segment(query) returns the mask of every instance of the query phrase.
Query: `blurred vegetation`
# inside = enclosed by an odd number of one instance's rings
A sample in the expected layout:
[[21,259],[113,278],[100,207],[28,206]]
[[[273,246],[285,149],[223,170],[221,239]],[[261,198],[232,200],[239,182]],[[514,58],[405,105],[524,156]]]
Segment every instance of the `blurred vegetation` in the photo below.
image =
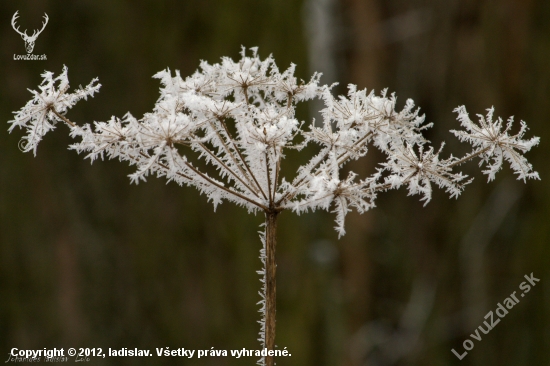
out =
[[[167,67],[189,76],[202,59],[216,63],[222,55],[237,58],[241,47],[259,46],[261,57],[273,54],[281,70],[296,62],[298,76],[309,80],[314,59],[333,57],[335,70],[320,70],[340,81],[338,92],[345,92],[346,83],[396,92],[400,103],[411,97],[436,126],[426,134],[436,143],[447,141],[446,152],[458,155],[466,149],[447,131],[458,126],[452,110],[463,103],[472,114],[494,105],[499,116],[527,120],[533,135],[541,136],[541,145],[527,155],[543,179],[525,184],[515,181],[508,169],[488,185],[474,164],[463,167],[465,172],[477,177],[458,200],[450,200],[440,191],[427,207],[401,190],[380,196],[375,211],[347,218],[347,236],[337,241],[331,214],[317,213],[300,216],[284,212],[279,225],[277,344],[288,348],[293,357],[277,361],[281,365],[547,365],[550,354],[549,200],[548,177],[550,93],[550,4],[542,0],[450,0],[405,0],[209,1],[56,1],[0,2],[1,25],[0,118],[5,121],[30,98],[27,88],[36,88],[44,69],[58,74],[66,64],[73,88],[98,76],[103,88],[95,98],[77,105],[67,116],[80,123],[131,113],[137,117],[150,110],[158,96],[158,82],[150,76]],[[152,178],[145,184],[129,185],[130,168],[116,161],[97,162],[92,166],[66,147],[71,142],[62,125],[41,144],[36,158],[17,149],[21,132],[7,133],[7,123],[0,139],[0,350],[6,354],[13,348],[72,347],[226,349],[257,348],[259,286],[258,229],[264,219],[224,203],[215,211],[196,191]],[[531,271],[542,281],[486,336],[461,362],[451,352],[451,347],[462,353],[462,343],[483,321],[484,315],[511,294]],[[47,54],[47,61],[13,61],[13,54],[25,54],[23,41],[8,24],[17,9],[21,29],[39,28],[44,11],[51,20],[36,42],[34,54]],[[329,54],[316,54],[305,26],[320,7],[331,20]],[[211,358],[190,361],[155,357],[154,364],[233,365],[254,364],[255,359]],[[108,358],[92,361],[98,365],[152,364],[139,358]],[[374,151],[366,161],[352,167],[361,172],[371,171],[378,158]],[[288,167],[297,167],[299,155],[288,157]],[[305,108],[299,118],[310,118]]]

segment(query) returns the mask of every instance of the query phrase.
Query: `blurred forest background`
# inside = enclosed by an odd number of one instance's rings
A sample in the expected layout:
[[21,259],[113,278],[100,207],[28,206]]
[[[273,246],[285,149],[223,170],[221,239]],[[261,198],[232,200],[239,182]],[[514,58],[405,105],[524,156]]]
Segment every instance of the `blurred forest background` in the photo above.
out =
[[[376,209],[364,215],[348,215],[346,236],[338,241],[331,214],[322,212],[300,216],[287,212],[280,217],[278,244],[278,305],[277,344],[290,350],[292,357],[278,359],[278,365],[355,366],[422,365],[550,365],[550,189],[550,101],[550,2],[543,0],[321,0],[290,1],[259,0],[127,1],[1,1],[0,5],[0,119],[5,122],[0,134],[0,353],[6,356],[11,348],[30,349],[61,347],[230,349],[257,348],[260,241],[257,232],[264,217],[249,215],[242,209],[224,203],[216,212],[197,191],[153,178],[139,186],[129,184],[130,168],[116,161],[90,163],[66,148],[70,141],[62,125],[41,144],[36,158],[17,149],[22,131],[7,132],[7,120],[31,98],[27,88],[36,88],[45,69],[58,74],[67,64],[72,88],[87,84],[95,76],[103,86],[98,96],[71,109],[67,117],[80,123],[106,120],[130,111],[136,118],[151,110],[158,96],[159,83],[150,76],[167,67],[191,75],[202,59],[217,63],[221,56],[239,57],[240,46],[258,46],[262,59],[272,53],[281,70],[296,62],[298,77],[309,79],[314,70],[324,72],[324,83],[340,82],[335,92],[345,93],[347,83],[396,93],[401,106],[411,97],[435,126],[426,134],[437,145],[446,140],[445,155],[466,153],[468,149],[447,131],[459,127],[452,110],[463,103],[473,115],[495,105],[497,115],[528,121],[530,136],[541,136],[541,145],[527,155],[543,181],[517,182],[507,167],[490,185],[473,162],[462,169],[477,178],[456,201],[439,191],[427,207],[401,190],[379,196]],[[450,350],[464,351],[462,343],[482,323],[485,315],[510,295],[531,271],[541,281],[460,361]],[[50,22],[37,40],[33,54],[47,54],[47,61],[13,61],[13,54],[25,54],[24,43],[9,22],[18,9],[20,29],[39,29],[45,11]],[[154,357],[154,365],[253,365],[257,359],[210,358],[189,360]],[[93,365],[146,365],[153,359],[109,358],[93,361]],[[366,174],[381,160],[374,151],[353,168]],[[301,111],[301,120],[315,117],[315,104]]]

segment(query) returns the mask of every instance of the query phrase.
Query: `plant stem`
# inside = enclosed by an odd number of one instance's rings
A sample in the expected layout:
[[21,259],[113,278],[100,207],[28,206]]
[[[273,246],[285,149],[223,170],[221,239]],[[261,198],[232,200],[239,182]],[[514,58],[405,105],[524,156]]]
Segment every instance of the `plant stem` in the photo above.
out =
[[[266,292],[265,337],[265,347],[269,350],[274,350],[275,348],[276,311],[276,263],[275,259],[276,245],[277,217],[279,212],[274,210],[266,211],[266,261],[265,265],[266,275]],[[274,356],[265,356],[266,366],[274,366]]]

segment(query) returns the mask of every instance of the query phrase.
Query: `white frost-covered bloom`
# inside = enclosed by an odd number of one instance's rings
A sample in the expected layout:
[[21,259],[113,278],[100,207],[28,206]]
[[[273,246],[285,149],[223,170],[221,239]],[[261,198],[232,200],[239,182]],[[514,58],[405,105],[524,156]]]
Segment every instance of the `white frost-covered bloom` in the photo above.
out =
[[488,163],[488,168],[482,172],[488,175],[489,182],[494,179],[496,174],[502,167],[503,159],[507,160],[519,179],[525,180],[528,178],[540,179],[538,173],[534,171],[532,166],[522,154],[528,151],[534,146],[538,145],[540,140],[537,136],[527,140],[521,140],[528,128],[524,121],[520,122],[521,126],[520,131],[515,135],[508,135],[513,123],[513,117],[509,118],[503,131],[503,120],[499,117],[493,122],[494,107],[487,109],[487,116],[478,115],[479,120],[479,124],[474,123],[469,117],[465,107],[462,106],[455,109],[458,114],[458,118],[462,125],[467,131],[451,131],[462,141],[470,142],[474,148],[473,155],[479,155],[482,160],[481,163]]
[[[395,111],[396,97],[383,91],[380,95],[350,85],[346,96],[332,96],[331,87],[319,84],[319,74],[315,74],[309,82],[298,81],[294,75],[295,65],[280,73],[272,56],[261,61],[254,47],[248,56],[243,49],[241,60],[236,62],[226,57],[218,65],[202,62],[199,70],[185,79],[167,69],[153,75],[161,81],[160,97],[152,111],[138,120],[129,113],[121,119],[113,117],[108,121],[78,126],[63,116],[76,102],[94,94],[100,87],[95,78],[87,87],[70,93],[66,66],[58,77],[46,71],[38,91],[32,91],[33,97],[15,116],[10,131],[19,126],[27,130],[23,146],[25,151],[36,150],[38,143],[60,121],[68,123],[72,137],[80,137],[81,141],[70,146],[93,160],[99,157],[118,158],[138,167],[131,177],[136,183],[150,175],[164,176],[178,183],[195,186],[217,205],[226,200],[242,205],[250,211],[291,209],[298,213],[319,208],[335,212],[338,232],[344,234],[344,217],[351,206],[363,212],[373,207],[377,193],[406,185],[410,194],[421,194],[424,201],[431,200],[432,182],[444,189],[453,197],[458,196],[469,181],[459,172],[452,172],[455,166],[479,156],[489,166],[484,172],[492,180],[506,158],[519,179],[539,178],[523,155],[539,142],[538,137],[522,140],[527,128],[523,121],[518,135],[509,135],[512,118],[504,128],[500,117],[493,122],[493,108],[477,124],[471,121],[464,107],[457,108],[458,118],[465,130],[452,132],[461,140],[472,143],[474,150],[463,158],[440,158],[441,148],[437,153],[423,137],[422,130],[432,125],[426,124],[411,100],[407,100],[403,110]],[[354,173],[344,179],[340,176],[342,167],[348,162],[366,155],[369,147],[376,147],[388,157],[371,176],[359,180]],[[318,152],[299,168],[296,176],[280,173],[286,149],[301,149],[311,142],[318,146]],[[304,123],[296,120],[295,107],[299,102],[319,97],[325,104],[320,123]],[[190,154],[195,154],[218,171],[204,171],[191,163]]]
[[425,152],[422,144],[418,149],[418,153],[416,153],[412,145],[407,143],[406,146],[399,146],[392,148],[391,160],[383,165],[391,172],[390,176],[386,177],[386,182],[393,187],[398,187],[405,183],[408,187],[409,195],[422,194],[425,205],[430,201],[432,192],[431,183],[435,183],[441,188],[445,188],[448,193],[453,197],[457,197],[462,191],[465,185],[472,181],[471,180],[465,181],[467,177],[461,173],[452,173],[452,166],[456,159],[451,158],[444,160],[438,159],[443,146],[436,153],[431,146]]
[[97,79],[94,79],[87,87],[79,89],[72,93],[67,93],[69,87],[69,83],[67,73],[68,69],[65,65],[61,74],[54,79],[53,73],[47,71],[42,74],[43,80],[39,87],[40,91],[30,90],[34,97],[19,111],[15,113],[15,119],[9,122],[13,125],[9,128],[10,133],[16,126],[27,129],[27,135],[23,137],[21,147],[24,152],[32,151],[36,156],[36,149],[38,144],[46,133],[54,129],[57,122],[63,120],[58,116],[65,114],[67,110],[71,108],[80,100],[94,95],[99,89],[101,85],[97,83]]

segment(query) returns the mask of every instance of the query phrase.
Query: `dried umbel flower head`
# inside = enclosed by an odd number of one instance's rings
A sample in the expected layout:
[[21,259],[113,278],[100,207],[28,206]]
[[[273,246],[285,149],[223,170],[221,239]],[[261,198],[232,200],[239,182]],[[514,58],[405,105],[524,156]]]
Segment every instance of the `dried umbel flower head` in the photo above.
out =
[[[9,131],[17,126],[26,129],[22,150],[36,152],[38,142],[60,122],[68,125],[71,137],[80,139],[70,147],[93,161],[99,157],[117,158],[137,167],[130,177],[133,182],[143,181],[150,175],[162,176],[181,185],[194,186],[216,206],[224,201],[231,201],[253,212],[263,211],[266,217],[265,230],[261,236],[263,245],[260,256],[264,267],[261,271],[263,286],[261,305],[262,315],[260,341],[269,350],[275,350],[275,249],[277,216],[281,211],[290,210],[299,214],[309,210],[324,209],[336,213],[336,229],[340,237],[345,234],[344,221],[346,215],[353,207],[361,213],[373,208],[378,193],[405,186],[411,196],[419,194],[426,203],[431,200],[433,183],[457,198],[472,179],[454,169],[462,163],[478,158],[488,168],[482,172],[492,180],[506,159],[521,180],[539,177],[523,155],[539,142],[538,137],[522,140],[527,128],[523,121],[518,134],[511,136],[512,118],[504,129],[500,117],[493,121],[493,108],[476,124],[470,120],[464,107],[457,108],[458,118],[465,130],[452,132],[461,140],[472,144],[473,150],[461,158],[441,158],[443,145],[437,150],[421,134],[429,126],[409,98],[401,111],[396,111],[396,96],[385,91],[378,95],[349,85],[347,96],[333,96],[330,86],[320,84],[320,74],[315,74],[308,82],[296,80],[294,64],[281,73],[272,56],[261,61],[254,47],[249,57],[244,50],[238,63],[225,56],[219,64],[201,63],[198,71],[185,79],[167,69],[153,75],[161,81],[160,97],[152,111],[138,120],[129,113],[122,118],[112,117],[109,121],[80,125],[68,120],[65,113],[78,101],[94,95],[100,87],[95,78],[87,87],[70,93],[66,66],[58,77],[46,71],[38,91],[31,91],[33,97],[15,116]],[[353,171],[342,177],[341,169],[347,163],[365,156],[371,146],[379,150],[387,157],[370,176],[360,178]],[[292,176],[282,176],[281,169],[287,149],[301,150],[309,144],[316,144],[318,151]],[[297,103],[319,98],[324,104],[321,123],[297,121],[295,113]],[[197,158],[216,168],[217,176],[211,176],[192,163]],[[259,364],[273,365],[273,356],[262,357]]]

